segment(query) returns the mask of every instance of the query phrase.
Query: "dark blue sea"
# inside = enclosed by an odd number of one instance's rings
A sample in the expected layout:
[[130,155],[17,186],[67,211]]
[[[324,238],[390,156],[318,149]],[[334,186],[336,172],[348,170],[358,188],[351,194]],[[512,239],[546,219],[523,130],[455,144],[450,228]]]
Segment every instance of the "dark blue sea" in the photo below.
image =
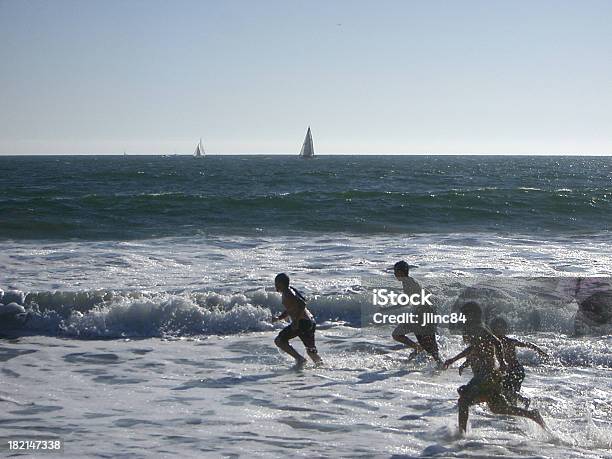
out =
[[16,240],[134,240],[167,237],[206,235],[271,235],[307,234],[398,235],[470,233],[549,235],[589,235],[609,232],[612,222],[612,157],[404,156],[320,156],[308,161],[292,156],[210,156],[200,160],[183,156],[38,156],[34,157],[0,157],[0,164],[5,180],[0,192],[0,238]]

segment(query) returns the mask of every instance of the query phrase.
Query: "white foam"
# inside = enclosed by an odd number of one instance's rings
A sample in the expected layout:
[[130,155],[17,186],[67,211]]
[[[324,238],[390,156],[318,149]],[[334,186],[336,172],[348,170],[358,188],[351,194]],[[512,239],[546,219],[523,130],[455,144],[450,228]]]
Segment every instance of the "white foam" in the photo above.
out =
[[[609,454],[609,399],[608,370],[527,365],[524,387],[555,434],[547,434],[531,421],[493,415],[484,405],[471,408],[469,434],[458,436],[456,390],[468,377],[459,377],[455,371],[432,372],[426,362],[405,363],[406,350],[394,350],[388,335],[377,335],[345,327],[336,327],[318,332],[318,348],[327,365],[314,370],[310,365],[300,374],[289,370],[290,362],[279,355],[273,344],[275,332],[178,340],[128,340],[96,341],[27,337],[10,346],[20,357],[7,361],[2,397],[34,404],[30,415],[20,406],[6,409],[3,427],[8,437],[29,428],[63,432],[79,424],[79,435],[65,435],[66,450],[77,451],[84,456],[96,455],[104,438],[106,455],[117,455],[131,447],[161,457],[169,450],[181,457],[251,454],[255,450],[266,456],[290,456],[301,445],[313,456],[390,456],[533,457],[540,456],[596,458]],[[445,357],[462,347],[460,337],[446,337]],[[132,427],[134,435],[125,436],[127,426]],[[302,353],[304,348],[297,340],[296,347]],[[224,305],[232,299],[222,298]]]
[[343,293],[364,276],[381,275],[396,261],[404,258],[420,266],[414,272],[418,277],[454,273],[458,276],[477,276],[486,271],[492,274],[508,276],[583,276],[612,275],[609,260],[612,256],[612,246],[609,235],[591,235],[587,237],[566,237],[506,236],[483,234],[412,235],[408,236],[347,236],[342,234],[323,238],[287,236],[273,238],[217,237],[172,238],[125,242],[75,242],[45,243],[24,241],[5,243],[0,251],[0,264],[6,267],[0,286],[14,285],[25,291],[123,290],[136,289],[165,291],[184,289],[196,290],[203,289],[236,292],[273,285],[275,273],[286,271],[298,279],[298,285],[313,293]]

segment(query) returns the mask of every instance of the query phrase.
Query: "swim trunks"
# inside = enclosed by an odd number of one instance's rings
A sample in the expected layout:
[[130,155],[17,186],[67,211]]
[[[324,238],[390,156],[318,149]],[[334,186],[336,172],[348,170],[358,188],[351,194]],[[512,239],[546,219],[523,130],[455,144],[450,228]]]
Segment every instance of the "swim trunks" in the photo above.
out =
[[307,351],[315,354],[317,351],[315,343],[315,334],[316,324],[314,320],[304,319],[300,319],[297,324],[293,323],[282,329],[278,336],[281,340],[288,341],[294,338],[299,337],[303,343]]
[[485,376],[475,376],[465,385],[459,387],[458,392],[462,398],[463,398],[470,404],[480,403],[502,395],[502,382],[503,376],[497,369]]

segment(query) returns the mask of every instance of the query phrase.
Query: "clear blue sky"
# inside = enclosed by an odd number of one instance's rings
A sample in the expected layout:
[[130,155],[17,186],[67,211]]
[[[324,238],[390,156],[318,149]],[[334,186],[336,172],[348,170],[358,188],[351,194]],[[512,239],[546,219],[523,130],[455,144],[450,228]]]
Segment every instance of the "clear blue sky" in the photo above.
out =
[[298,153],[307,126],[311,124],[317,153],[487,153],[612,154],[612,1],[356,1],[229,1],[0,0],[0,154],[159,153],[191,153],[200,135],[210,153]]

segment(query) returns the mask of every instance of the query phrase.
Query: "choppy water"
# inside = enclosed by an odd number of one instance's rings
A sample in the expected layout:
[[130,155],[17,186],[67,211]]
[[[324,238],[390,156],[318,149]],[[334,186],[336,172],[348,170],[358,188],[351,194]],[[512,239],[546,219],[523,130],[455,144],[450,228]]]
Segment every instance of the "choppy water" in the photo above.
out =
[[187,236],[199,234],[282,234],[293,232],[376,234],[393,232],[403,234],[477,232],[556,234],[589,234],[609,230],[612,222],[612,159],[608,157],[495,157],[330,156],[305,161],[295,157],[273,156],[216,156],[199,160],[189,157],[0,157],[0,169],[5,179],[0,194],[0,237],[20,239],[139,239],[168,236]]
[[[461,438],[457,433],[456,387],[469,381],[469,371],[460,377],[455,368],[438,374],[425,359],[406,364],[407,353],[391,343],[388,334],[374,334],[340,326],[319,331],[320,348],[328,366],[297,373],[288,369],[290,363],[275,350],[272,331],[201,339],[80,341],[38,336],[0,343],[1,376],[0,405],[3,409],[0,441],[10,438],[59,438],[65,442],[61,457],[170,457],[197,458],[238,457],[339,457],[346,458],[451,457],[610,458],[611,450],[610,370],[595,366],[568,366],[559,361],[559,354],[572,355],[571,343],[561,336],[541,334],[527,337],[552,353],[554,358],[545,364],[531,352],[521,354],[528,367],[523,392],[532,398],[532,405],[540,409],[551,431],[547,433],[529,421],[493,415],[482,405],[471,409],[469,434]],[[441,337],[442,355],[450,355],[461,350],[460,337]],[[609,338],[597,338],[590,341],[593,352],[604,354],[610,345]]]

